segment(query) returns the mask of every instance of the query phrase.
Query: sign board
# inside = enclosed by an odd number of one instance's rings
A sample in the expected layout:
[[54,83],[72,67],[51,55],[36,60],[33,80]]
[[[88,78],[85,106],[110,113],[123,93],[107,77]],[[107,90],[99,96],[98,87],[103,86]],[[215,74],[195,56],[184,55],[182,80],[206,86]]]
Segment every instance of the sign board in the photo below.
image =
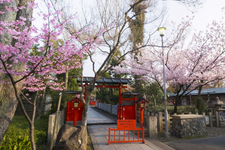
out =
[[129,130],[136,129],[136,120],[117,120],[117,129],[124,130]]

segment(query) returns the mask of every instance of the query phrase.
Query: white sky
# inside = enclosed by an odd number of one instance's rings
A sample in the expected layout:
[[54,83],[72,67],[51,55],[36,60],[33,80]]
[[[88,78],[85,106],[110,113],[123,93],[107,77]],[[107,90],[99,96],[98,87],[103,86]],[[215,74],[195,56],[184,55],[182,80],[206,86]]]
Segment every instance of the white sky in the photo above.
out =
[[[210,23],[214,20],[220,20],[225,14],[222,13],[221,8],[225,6],[225,0],[205,0],[205,2],[202,7],[198,9],[199,10],[195,13],[195,17],[192,26],[192,33],[200,30],[204,30],[208,23]],[[165,0],[160,2],[160,5],[164,5],[166,6],[168,11],[166,20],[167,22],[174,21],[179,23],[180,19],[188,15],[191,15],[191,12],[187,9],[185,5],[176,1],[170,0],[165,1]],[[84,73],[83,71],[84,76],[93,76],[92,67],[89,61],[85,61],[84,66]],[[81,12],[82,8],[81,4],[79,0],[73,1],[74,3],[74,13],[77,12]],[[86,8],[95,0],[83,0],[83,4]],[[167,24],[168,23],[164,22],[166,28],[168,29],[171,27],[166,26]],[[99,57],[94,59],[99,60],[100,60],[102,56],[98,56]],[[99,66],[98,64],[95,65]]]
[[[189,36],[191,37],[191,33],[193,33],[205,29],[208,23],[210,23],[214,20],[220,20],[224,14],[222,13],[221,8],[224,7],[225,7],[225,0],[206,0],[202,7],[201,6],[195,14],[195,17],[192,26],[192,31]],[[165,20],[168,21],[174,21],[179,23],[180,20],[188,15],[191,15],[192,13],[191,11],[187,9],[185,5],[181,3],[175,1],[169,0],[170,1],[166,1],[160,2],[167,6],[168,11],[167,15],[168,19]],[[91,63],[87,61],[86,61],[84,65],[84,76],[92,76],[94,75],[91,70]],[[166,26],[166,22],[165,24],[165,25],[167,29],[170,28]]]
[[[202,7],[197,10],[194,21],[192,25],[194,29],[199,30],[201,30],[205,28],[207,24],[212,22],[212,20],[220,20],[224,14],[222,13],[221,8],[224,7],[225,7],[225,0],[206,0]],[[178,3],[174,1],[169,1],[171,2],[167,2],[169,11],[169,15],[172,20],[176,20],[179,21],[179,19],[188,15],[192,13],[185,7],[185,5]]]

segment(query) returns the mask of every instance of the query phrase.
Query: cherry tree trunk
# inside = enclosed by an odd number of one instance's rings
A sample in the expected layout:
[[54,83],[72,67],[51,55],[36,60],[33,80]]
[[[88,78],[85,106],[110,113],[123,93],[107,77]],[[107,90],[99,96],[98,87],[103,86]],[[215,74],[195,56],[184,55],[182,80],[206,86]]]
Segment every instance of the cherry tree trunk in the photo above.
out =
[[36,119],[40,119],[40,118],[43,114],[45,108],[46,96],[46,89],[42,91],[42,97],[38,99],[37,106],[36,117],[35,115]]
[[[18,92],[15,92],[13,88],[12,84],[8,84],[0,83],[0,143],[1,143],[4,136],[13,117],[17,107],[18,102],[16,96],[20,91],[22,86],[22,82],[16,84],[16,89],[17,87]],[[26,23],[25,21],[25,26],[20,27],[21,31],[26,26],[30,26],[32,24],[31,23],[28,18],[31,18],[32,14],[32,9],[28,8],[28,7],[27,3],[32,1],[34,0],[15,0],[9,3],[5,3],[0,4],[0,11],[6,12],[4,14],[0,14],[0,21],[6,21],[10,22],[15,20],[21,17],[21,16],[27,19]],[[16,41],[12,40],[11,36],[4,31],[3,30],[3,34],[0,35],[0,43],[3,44],[9,44],[14,45]],[[5,10],[5,6],[7,6],[11,8],[20,5],[26,6],[25,7],[25,9],[20,10],[17,12],[9,12]],[[19,63],[15,64],[12,64],[14,69],[18,71],[23,71],[25,68],[25,64]],[[10,81],[9,77],[5,74],[0,73],[0,81],[4,81],[6,82]],[[15,81],[21,77],[19,76],[13,76],[13,77]]]
[[172,113],[172,114],[177,113],[177,103],[174,104],[174,109]]
[[83,110],[82,121],[82,125],[87,125],[87,120],[88,108],[91,97],[91,93],[94,89],[95,87],[95,83],[97,79],[97,77],[95,77],[90,83],[87,87],[86,90],[87,94],[86,95],[85,104],[83,106]]
[[87,120],[88,108],[91,96],[91,91],[88,91],[87,89],[86,101],[84,106],[83,104],[83,112],[82,121],[82,125],[87,125]]

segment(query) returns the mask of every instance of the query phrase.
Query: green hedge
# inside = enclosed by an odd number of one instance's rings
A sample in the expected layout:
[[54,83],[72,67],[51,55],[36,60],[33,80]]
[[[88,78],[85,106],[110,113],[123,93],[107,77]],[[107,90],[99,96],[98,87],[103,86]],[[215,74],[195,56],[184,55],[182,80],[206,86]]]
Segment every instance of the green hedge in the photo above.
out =
[[[29,134],[29,125],[27,121],[23,115],[17,115],[15,116],[14,116],[12,121],[10,124],[8,129],[0,146],[0,150],[31,150],[31,146]],[[48,116],[43,116],[45,117],[41,117],[39,120],[35,120],[35,140],[37,148],[38,149],[42,149],[42,150],[46,149],[47,138],[48,124]]]
[[[191,106],[187,105],[189,106],[178,106],[177,109],[177,114],[179,114],[183,113],[188,114],[190,112],[194,114],[198,112],[197,108],[195,106]],[[147,110],[153,113],[162,112],[164,112],[165,108],[165,106],[163,105],[151,106],[149,105]],[[168,113],[171,114],[172,114],[174,107],[175,106],[167,106]]]

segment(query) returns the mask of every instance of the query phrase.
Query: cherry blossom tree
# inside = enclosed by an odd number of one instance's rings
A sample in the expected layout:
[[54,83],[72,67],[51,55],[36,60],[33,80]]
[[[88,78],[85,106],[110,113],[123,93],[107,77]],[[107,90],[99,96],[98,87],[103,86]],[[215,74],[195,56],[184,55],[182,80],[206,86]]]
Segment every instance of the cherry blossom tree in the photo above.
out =
[[[207,29],[198,33],[193,35],[192,39],[187,46],[184,36],[179,41],[175,42],[171,39],[175,39],[177,35],[175,31],[179,31],[186,30],[179,27],[175,30],[172,30],[173,36],[166,40],[164,50],[165,55],[166,77],[167,85],[176,85],[174,92],[176,94],[176,98],[172,102],[174,105],[174,114],[177,110],[177,105],[179,104],[183,97],[187,95],[192,91],[207,84],[213,83],[224,78],[225,68],[224,70],[225,64],[224,62],[225,58],[224,52],[225,54],[225,38],[224,34],[225,28],[223,21],[219,22],[214,21],[212,24],[208,25]],[[152,81],[156,81],[163,91],[163,87],[162,58],[162,49],[159,45],[159,47],[155,47],[143,48],[140,55],[136,56],[132,55],[131,57],[126,59],[121,65],[123,67],[116,67],[114,68],[117,73],[125,73],[134,74],[142,76],[142,80]],[[138,57],[139,62],[137,63],[134,62],[135,57]],[[159,43],[159,41],[152,41],[152,43]],[[190,24],[188,21],[187,23],[188,27]]]
[[[61,21],[62,14],[59,10],[53,9],[52,4],[46,2],[47,13],[42,12],[38,15],[43,16],[43,27],[39,30],[33,25],[27,26],[26,24],[27,18],[32,22],[34,18],[30,17],[29,18],[20,17],[13,21],[0,21],[0,35],[7,33],[12,39],[13,43],[0,43],[1,50],[0,55],[0,73],[8,77],[8,80],[1,80],[2,84],[12,85],[14,94],[21,106],[24,114],[30,126],[30,137],[32,145],[32,150],[36,149],[34,138],[34,121],[35,117],[37,96],[39,91],[44,90],[47,86],[55,90],[63,90],[63,83],[57,83],[56,74],[60,74],[74,68],[80,67],[81,64],[77,60],[77,58],[82,58],[84,52],[90,51],[95,48],[97,44],[101,43],[101,40],[98,40],[98,36],[94,39],[88,38],[86,44],[80,46],[76,36],[71,36],[61,45],[53,46],[52,41],[57,40],[63,34],[65,23],[70,24],[74,17],[70,17],[66,20]],[[23,89],[26,89],[32,92],[37,92],[35,99],[31,102],[27,97],[28,95],[22,93],[22,95],[33,107],[33,114],[30,118],[26,111],[20,94],[21,84]],[[7,6],[5,8],[6,12],[16,12],[27,8],[21,4],[12,8]],[[35,56],[32,52],[33,45],[38,43],[41,43],[37,50],[39,54]],[[38,6],[32,1],[26,4],[27,7],[33,9]],[[78,35],[87,31],[83,31],[76,32],[75,35]],[[2,3],[9,3],[13,0],[6,0]],[[21,64],[19,69],[13,64]],[[1,11],[3,15],[5,12]],[[19,27],[24,26],[23,29]]]

